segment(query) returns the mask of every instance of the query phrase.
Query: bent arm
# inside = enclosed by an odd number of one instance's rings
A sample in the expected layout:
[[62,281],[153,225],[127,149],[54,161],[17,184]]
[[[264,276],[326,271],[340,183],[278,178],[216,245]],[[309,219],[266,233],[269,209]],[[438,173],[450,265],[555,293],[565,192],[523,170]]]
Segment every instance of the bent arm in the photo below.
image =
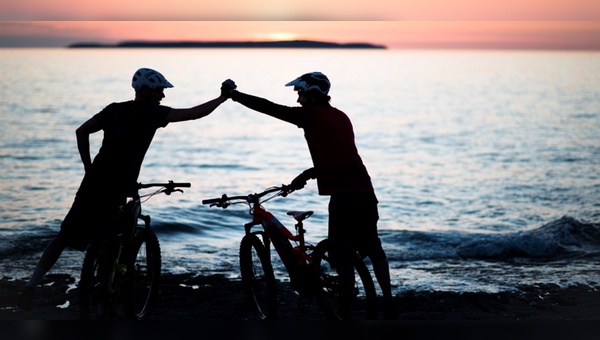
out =
[[216,98],[194,107],[181,109],[179,108],[172,108],[167,116],[167,122],[176,122],[192,120],[198,119],[206,116],[213,112],[218,106],[227,100],[227,98],[223,96],[220,96]]
[[89,146],[89,135],[93,133],[97,132],[101,129],[100,125],[96,119],[92,117],[81,125],[80,127],[76,129],[76,137],[78,149],[84,168],[86,172],[90,169],[92,163],[91,158]]

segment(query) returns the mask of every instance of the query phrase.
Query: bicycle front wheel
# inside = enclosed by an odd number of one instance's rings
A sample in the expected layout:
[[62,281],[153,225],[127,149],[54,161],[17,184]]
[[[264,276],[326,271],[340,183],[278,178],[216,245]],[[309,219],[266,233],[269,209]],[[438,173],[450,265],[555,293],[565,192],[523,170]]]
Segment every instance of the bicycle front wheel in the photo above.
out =
[[254,234],[250,234],[243,237],[240,246],[240,267],[243,287],[253,314],[258,319],[277,319],[278,304],[276,283],[272,266],[267,249],[261,240]]
[[331,262],[330,252],[331,244],[329,240],[325,239],[318,243],[312,255],[313,260],[313,264],[319,271],[321,289],[316,297],[320,307],[328,319],[346,319],[363,320],[376,319],[377,310],[377,297],[373,279],[367,267],[361,257],[356,252],[349,250],[344,254],[351,259],[354,275],[354,287],[352,292],[351,301],[347,302],[345,309],[341,308],[342,304],[339,274],[336,268]]
[[128,319],[139,320],[147,319],[152,309],[155,305],[157,301],[161,274],[161,253],[159,241],[155,233],[150,229],[139,228],[136,232],[133,243],[132,253],[134,257],[128,266],[127,275],[127,294],[124,294],[124,303],[126,315]]
[[86,252],[83,263],[80,279],[78,286],[79,294],[79,317],[83,320],[105,320],[115,317],[114,312],[116,307],[117,293],[113,288],[114,276],[114,266],[116,258],[116,250],[115,245],[107,240],[98,240],[91,243]]

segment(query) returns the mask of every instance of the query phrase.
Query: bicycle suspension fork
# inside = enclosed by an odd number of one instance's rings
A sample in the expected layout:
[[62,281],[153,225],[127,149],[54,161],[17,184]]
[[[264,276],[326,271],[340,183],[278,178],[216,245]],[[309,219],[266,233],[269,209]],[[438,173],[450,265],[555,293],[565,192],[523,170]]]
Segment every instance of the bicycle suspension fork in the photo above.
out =
[[118,273],[120,278],[124,277],[129,269],[129,266],[133,264],[136,254],[133,253],[134,239],[136,234],[137,224],[137,219],[140,219],[144,222],[144,227],[149,230],[151,219],[149,215],[143,215],[139,213],[137,218],[133,223],[135,223],[128,232],[127,234],[121,235],[120,246],[115,261],[115,269],[111,274],[110,285],[109,289],[113,293],[119,283],[114,281],[117,273]]

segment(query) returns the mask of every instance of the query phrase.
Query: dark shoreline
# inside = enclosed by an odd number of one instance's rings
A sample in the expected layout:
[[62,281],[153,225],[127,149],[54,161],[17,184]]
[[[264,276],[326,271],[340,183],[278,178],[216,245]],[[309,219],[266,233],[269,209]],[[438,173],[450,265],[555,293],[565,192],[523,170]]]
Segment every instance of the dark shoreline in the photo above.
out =
[[[564,320],[600,320],[600,290],[587,286],[577,286],[563,288],[553,285],[522,286],[520,292],[480,293],[433,292],[406,291],[395,295],[398,312],[398,320],[413,321],[438,321],[477,320],[481,321]],[[251,320],[240,282],[219,276],[200,276],[163,274],[159,303],[151,315],[150,320]],[[5,277],[0,280],[0,320],[77,320],[77,292],[75,279],[67,274],[49,274],[44,280],[42,286],[37,289],[33,309],[29,311],[21,311],[16,308],[18,289],[24,285],[25,281]],[[291,291],[283,290],[281,294],[281,320],[323,320],[320,312],[308,309],[304,310],[298,307],[298,299]]]
[[213,42],[193,41],[126,41],[115,44],[106,44],[91,42],[82,42],[71,44],[67,48],[297,48],[342,49],[386,49],[385,45],[378,45],[360,42],[354,43],[337,43],[316,41],[304,40],[294,40],[290,41],[259,41],[255,42],[249,41],[217,41]]

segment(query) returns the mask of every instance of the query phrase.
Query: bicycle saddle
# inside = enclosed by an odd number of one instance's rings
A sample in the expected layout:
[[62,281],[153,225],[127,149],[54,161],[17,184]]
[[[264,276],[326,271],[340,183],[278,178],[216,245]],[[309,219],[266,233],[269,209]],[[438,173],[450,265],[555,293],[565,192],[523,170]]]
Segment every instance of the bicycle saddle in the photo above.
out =
[[314,212],[312,211],[289,211],[288,210],[287,215],[293,216],[298,222],[302,221],[307,218],[311,216]]

